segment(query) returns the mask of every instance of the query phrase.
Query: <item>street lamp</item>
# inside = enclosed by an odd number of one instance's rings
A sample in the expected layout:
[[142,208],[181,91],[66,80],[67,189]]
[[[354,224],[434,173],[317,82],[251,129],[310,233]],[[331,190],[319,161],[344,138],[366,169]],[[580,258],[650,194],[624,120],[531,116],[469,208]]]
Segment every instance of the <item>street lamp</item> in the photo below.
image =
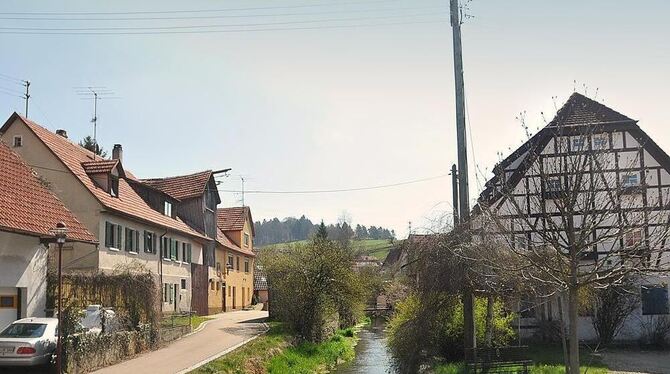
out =
[[64,222],[58,222],[55,228],[50,230],[50,233],[55,237],[58,248],[58,291],[57,316],[58,320],[57,337],[57,362],[58,374],[62,373],[62,343],[61,339],[62,331],[62,323],[61,325],[62,317],[62,308],[61,304],[62,300],[62,248],[67,236],[67,228]]

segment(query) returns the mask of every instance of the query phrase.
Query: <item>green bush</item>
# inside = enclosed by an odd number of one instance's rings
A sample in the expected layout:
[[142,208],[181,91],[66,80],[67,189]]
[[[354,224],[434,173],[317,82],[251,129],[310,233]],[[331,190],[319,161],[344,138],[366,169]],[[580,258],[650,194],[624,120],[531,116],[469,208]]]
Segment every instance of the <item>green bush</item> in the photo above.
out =
[[[415,294],[396,304],[396,313],[389,322],[387,327],[391,352],[396,359],[400,370],[410,372],[428,357],[439,356],[451,361],[462,360],[464,350],[463,313],[463,306],[461,300],[456,296],[440,295],[425,299],[421,299]],[[495,301],[494,307],[492,346],[506,346],[515,338],[515,332],[511,325],[515,318],[515,314],[505,312],[501,301]],[[483,298],[476,298],[475,305],[476,333],[478,342],[485,342],[485,327],[487,300]]]

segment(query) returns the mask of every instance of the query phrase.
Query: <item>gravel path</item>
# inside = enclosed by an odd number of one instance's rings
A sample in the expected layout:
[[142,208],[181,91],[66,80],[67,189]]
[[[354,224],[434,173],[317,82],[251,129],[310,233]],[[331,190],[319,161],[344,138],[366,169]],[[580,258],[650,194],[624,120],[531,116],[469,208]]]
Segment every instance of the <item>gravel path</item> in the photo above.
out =
[[602,352],[603,361],[610,369],[612,374],[670,374],[670,351],[644,351],[622,350],[614,350],[612,351]]

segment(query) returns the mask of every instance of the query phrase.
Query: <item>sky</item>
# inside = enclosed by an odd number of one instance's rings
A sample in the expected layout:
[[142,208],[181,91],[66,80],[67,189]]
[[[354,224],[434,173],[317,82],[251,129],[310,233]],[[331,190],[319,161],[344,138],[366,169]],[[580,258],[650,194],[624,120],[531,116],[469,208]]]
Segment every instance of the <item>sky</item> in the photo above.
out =
[[[116,142],[124,147],[124,167],[140,177],[160,177],[213,169],[233,168],[229,176],[219,180],[224,207],[242,205],[240,192],[244,177],[244,204],[250,206],[255,220],[305,215],[315,221],[335,222],[344,213],[355,223],[388,227],[404,238],[410,223],[417,232],[439,229],[452,210],[449,170],[456,159],[453,59],[447,0],[271,0],[116,1],[112,2],[4,0],[1,12],[0,44],[5,54],[0,61],[0,116],[8,117],[13,111],[24,113],[24,101],[17,96],[24,89],[13,78],[31,80],[30,118],[52,130],[64,128],[75,141],[92,133],[93,102],[77,95],[75,87],[103,86],[115,93],[98,103],[98,142],[109,151]],[[670,94],[669,1],[609,1],[472,0],[466,5],[468,17],[462,27],[470,173],[470,197],[473,203],[496,162],[519,146],[525,137],[518,118],[522,112],[532,131],[545,124],[573,91],[579,91],[639,121],[640,126],[665,150],[670,150],[670,129],[666,107]],[[347,192],[303,194],[287,193],[261,194],[252,191],[288,192],[373,187],[425,179],[430,180],[391,187]]]

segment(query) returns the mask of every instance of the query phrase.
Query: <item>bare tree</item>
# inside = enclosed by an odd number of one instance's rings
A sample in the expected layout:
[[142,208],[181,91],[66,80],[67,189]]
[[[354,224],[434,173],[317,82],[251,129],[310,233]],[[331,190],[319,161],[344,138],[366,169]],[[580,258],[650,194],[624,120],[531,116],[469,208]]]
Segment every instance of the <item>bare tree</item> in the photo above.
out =
[[553,293],[567,293],[568,305],[569,368],[571,373],[579,373],[578,319],[579,291],[586,287],[604,287],[621,283],[626,277],[647,275],[668,270],[666,247],[670,224],[670,189],[661,183],[661,175],[668,175],[669,158],[631,119],[579,94],[573,94],[551,122],[495,168],[495,175],[480,198],[472,223],[474,244],[501,245],[516,260],[504,262],[497,256],[471,255],[484,276],[514,271],[522,278],[542,285],[547,297]]

